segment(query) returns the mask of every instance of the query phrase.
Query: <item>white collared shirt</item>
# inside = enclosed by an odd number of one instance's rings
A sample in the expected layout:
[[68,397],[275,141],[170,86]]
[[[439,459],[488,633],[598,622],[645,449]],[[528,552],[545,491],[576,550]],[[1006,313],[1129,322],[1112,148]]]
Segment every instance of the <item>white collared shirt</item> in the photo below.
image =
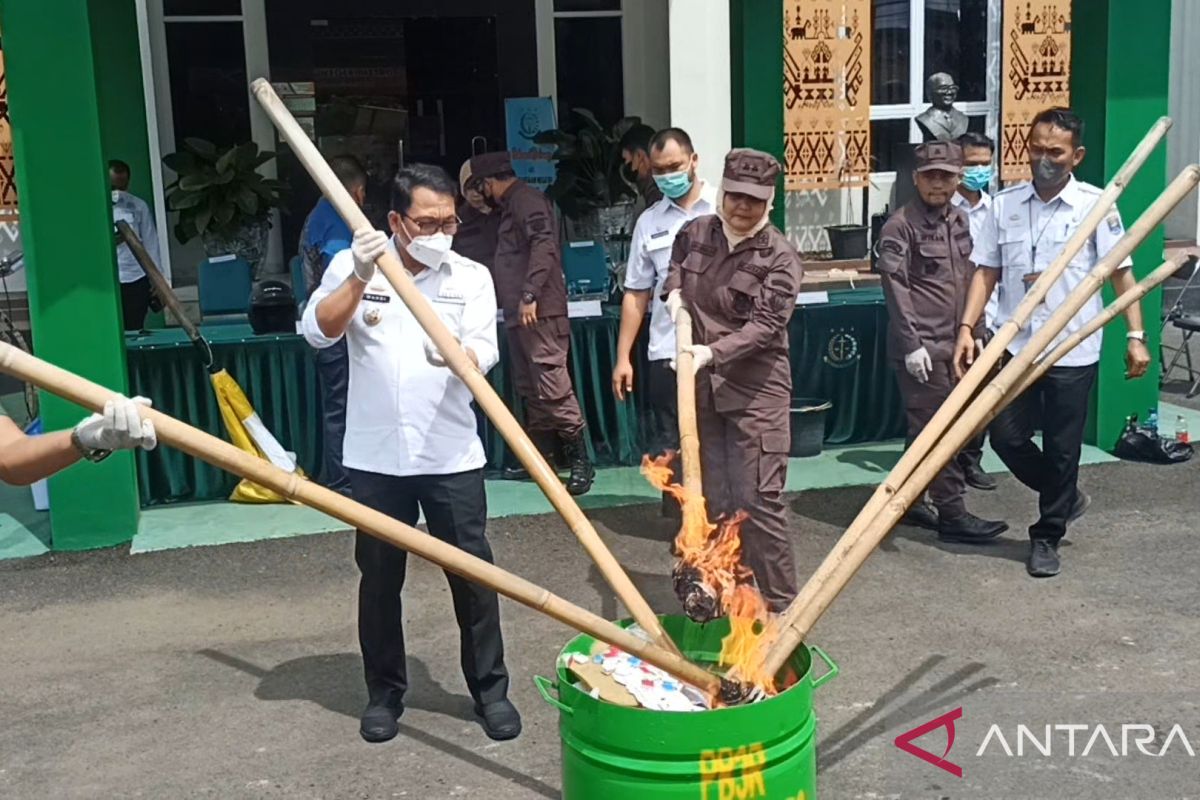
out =
[[669,198],[664,197],[646,209],[638,218],[632,237],[629,258],[626,269],[625,288],[636,290],[653,290],[649,334],[648,358],[652,361],[675,358],[675,337],[674,328],[664,302],[660,299],[662,286],[666,278],[674,239],[681,227],[688,221],[704,215],[715,213],[716,189],[702,181],[699,199],[687,210]]
[[[1062,250],[1068,239],[1090,212],[1101,192],[1098,187],[1076,180],[1073,175],[1060,194],[1047,204],[1038,197],[1031,183],[1024,182],[999,192],[994,198],[992,210],[976,241],[972,259],[978,266],[1001,270],[999,283],[1002,287],[996,323],[1000,325],[1009,320],[1024,297],[1028,285],[1024,276],[1044,272]],[[1028,326],[1018,333],[1008,349],[1015,354],[1028,343],[1034,331],[1038,330],[1125,233],[1119,212],[1114,207],[1034,311]],[[1097,331],[1059,361],[1058,366],[1089,366],[1099,360],[1103,331]],[[1098,291],[1081,309],[1048,347],[1047,352],[1103,311],[1103,301]],[[1127,257],[1117,269],[1132,267],[1132,260]]]
[[[468,387],[447,368],[430,365],[424,352],[425,332],[380,271],[371,281],[345,333],[349,357],[349,379],[343,461],[347,468],[394,476],[450,474],[484,467],[485,456]],[[425,269],[411,278],[453,334],[475,353],[484,374],[497,363],[496,302],[492,279],[487,268],[450,251],[438,269]],[[322,334],[315,316],[320,303],[353,273],[353,257],[349,249],[335,255],[304,311],[300,330],[314,348],[328,347],[339,341]],[[389,246],[396,255],[394,240]]]
[[[165,274],[153,215],[147,203],[139,197],[124,191],[112,190],[114,223],[123,220],[128,223],[156,265]],[[122,240],[117,246],[117,259],[119,282],[124,284],[133,283],[147,276],[127,244]]]
[[[962,208],[968,217],[969,228],[973,242],[978,240],[982,228],[991,211],[993,201],[991,196],[985,191],[980,191],[980,200],[972,207],[966,197],[956,190],[951,199],[951,204],[955,207]],[[985,323],[989,329],[995,330],[995,320],[998,309],[999,297],[1002,288],[999,282],[985,305]]]

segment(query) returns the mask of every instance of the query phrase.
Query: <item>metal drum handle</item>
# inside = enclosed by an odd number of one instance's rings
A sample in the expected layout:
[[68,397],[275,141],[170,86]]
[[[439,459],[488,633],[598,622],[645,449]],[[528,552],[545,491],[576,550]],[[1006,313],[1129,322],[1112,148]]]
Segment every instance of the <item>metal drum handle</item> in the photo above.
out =
[[[561,712],[568,715],[574,715],[574,709],[561,702],[558,698],[551,695],[551,688],[557,695],[558,689],[558,684],[542,676],[534,674],[533,679],[535,685],[542,697],[548,704],[555,707]],[[834,669],[836,673],[836,667]]]
[[838,666],[823,649],[814,645],[809,645],[810,651],[817,655],[826,665],[828,669],[826,673],[812,681],[812,688],[814,691],[824,684],[838,675],[840,670]]

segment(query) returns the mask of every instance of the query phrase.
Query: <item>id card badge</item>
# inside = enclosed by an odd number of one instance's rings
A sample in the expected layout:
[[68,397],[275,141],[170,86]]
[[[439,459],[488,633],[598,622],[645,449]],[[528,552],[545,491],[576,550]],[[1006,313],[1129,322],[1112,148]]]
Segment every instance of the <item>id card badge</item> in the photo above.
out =
[[646,244],[647,251],[654,252],[661,250],[670,246],[673,241],[670,230],[661,230],[651,234]]

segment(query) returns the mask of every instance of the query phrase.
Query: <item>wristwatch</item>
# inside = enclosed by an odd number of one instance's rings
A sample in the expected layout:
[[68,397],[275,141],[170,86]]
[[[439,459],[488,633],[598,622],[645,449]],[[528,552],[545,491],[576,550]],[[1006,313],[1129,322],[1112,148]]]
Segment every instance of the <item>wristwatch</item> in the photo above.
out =
[[1144,330],[1140,330],[1136,331],[1128,331],[1125,338],[1132,340],[1137,340],[1143,343],[1146,341],[1146,334]]
[[521,299],[524,304],[531,304],[536,302],[536,298],[534,294],[530,292],[522,292]]
[[77,430],[73,430],[71,434],[71,442],[82,458],[92,463],[99,463],[108,457],[112,454],[112,450],[94,449],[88,448],[80,441]]

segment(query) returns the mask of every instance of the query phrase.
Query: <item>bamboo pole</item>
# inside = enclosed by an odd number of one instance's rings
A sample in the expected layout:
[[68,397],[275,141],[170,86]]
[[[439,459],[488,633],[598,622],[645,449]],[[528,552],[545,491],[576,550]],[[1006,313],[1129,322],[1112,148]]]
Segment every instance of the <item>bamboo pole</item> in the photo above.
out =
[[[971,436],[987,414],[997,407],[1016,381],[1029,370],[1032,364],[1117,267],[1200,181],[1200,166],[1191,165],[1180,174],[1141,216],[1021,350],[981,392],[957,421],[949,428],[933,429],[933,421],[923,430],[938,443],[906,478],[895,487],[889,487],[888,498],[874,516],[864,525],[858,525],[861,514],[841,538],[784,614],[774,622],[777,633],[768,650],[765,668],[773,674],[812,629],[816,622],[903,514],[914,499]],[[977,371],[979,360],[967,375]]]
[[[719,677],[673,653],[645,640],[525,579],[326,488],[281,469],[226,442],[152,408],[141,408],[138,413],[152,421],[160,441],[217,467],[271,489],[293,501],[317,509],[375,537],[420,556],[449,571],[487,587],[578,630],[635,655],[710,693],[720,690]],[[90,410],[100,411],[115,394],[108,389],[0,342],[0,370]]]
[[684,488],[690,497],[702,497],[703,493],[696,405],[694,356],[684,348],[692,346],[692,320],[688,309],[680,308],[677,313],[675,322],[676,344],[677,413],[680,441],[680,455]]
[[[661,646],[678,654],[678,650],[663,628],[659,620],[614,556],[500,397],[473,363],[416,286],[400,261],[388,250],[375,263],[437,348],[451,370],[469,389],[480,407],[493,423],[583,546],[615,593],[641,627]],[[370,223],[314,145],[265,79],[259,77],[251,85],[253,94],[302,164],[352,231],[370,227]]]

